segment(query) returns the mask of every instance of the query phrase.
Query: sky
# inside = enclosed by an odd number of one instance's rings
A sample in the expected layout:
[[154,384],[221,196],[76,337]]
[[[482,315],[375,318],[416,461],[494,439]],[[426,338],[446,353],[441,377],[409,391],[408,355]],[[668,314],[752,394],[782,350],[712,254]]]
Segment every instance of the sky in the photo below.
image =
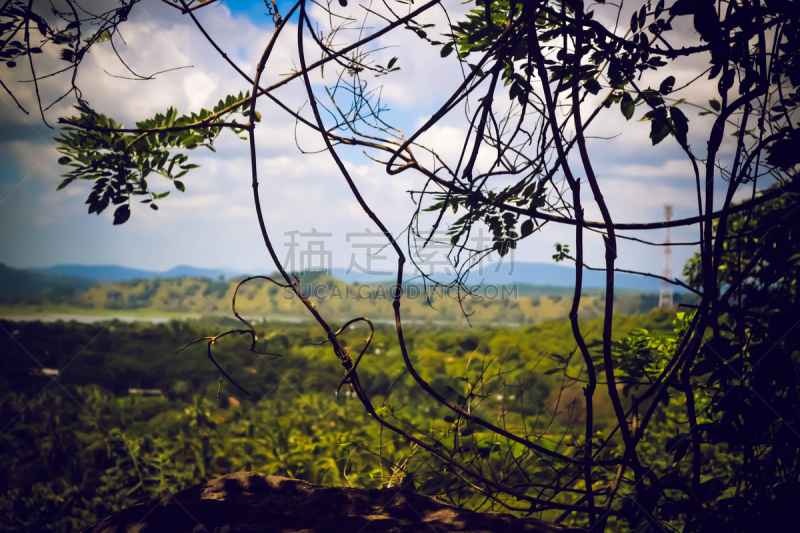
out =
[[[59,264],[111,264],[160,271],[182,264],[240,272],[271,272],[275,268],[262,242],[253,206],[248,145],[231,134],[220,136],[215,153],[200,149],[188,154],[200,167],[185,177],[186,192],[176,191],[166,179],[149,181],[151,190],[171,192],[155,212],[138,203],[128,223],[113,227],[111,208],[99,216],[87,215],[85,200],[91,184],[79,181],[57,193],[62,171],[53,139],[58,133],[43,124],[22,68],[0,74],[30,112],[26,117],[3,92],[0,105],[0,262],[13,267],[41,267]],[[306,154],[323,148],[321,138],[264,99],[258,106],[263,117],[256,134],[261,197],[267,226],[284,266],[308,267],[313,259],[334,267],[364,266],[383,243],[326,153]],[[157,0],[143,0],[133,11],[122,32],[118,50],[132,70],[145,75],[179,67],[146,81],[129,81],[116,76],[130,76],[108,45],[95,47],[81,68],[78,80],[85,97],[96,109],[128,125],[174,106],[182,113],[213,105],[227,94],[249,90],[248,83],[218,56],[190,20]],[[615,222],[661,221],[666,203],[674,205],[674,219],[697,215],[694,177],[689,162],[673,138],[651,148],[648,123],[636,119],[626,122],[615,105],[588,129],[590,154]],[[394,56],[401,70],[386,77],[368,78],[371,87],[380,88],[386,120],[410,135],[439,107],[464,78],[454,54],[446,58],[410,31],[400,29],[378,39],[373,59],[384,66]],[[261,1],[229,0],[196,11],[209,32],[244,71],[251,74],[275,27]],[[420,189],[425,181],[409,172],[391,176],[357,149],[341,148],[340,153],[365,198],[396,235],[404,230],[415,208],[407,191]],[[552,262],[554,244],[574,241],[573,228],[551,225],[522,242],[514,253],[514,261]],[[421,138],[451,163],[457,158],[465,137],[463,113],[453,112]],[[664,265],[663,249],[620,241],[618,267],[660,273]],[[265,86],[297,66],[296,26],[289,24],[265,73]],[[369,33],[385,24],[364,8],[381,9],[379,2],[351,2],[339,12],[360,18]],[[689,140],[701,155],[712,120],[684,107],[694,133]],[[679,87],[705,68],[702,59],[671,64]],[[586,256],[589,265],[603,266],[603,245],[600,235],[587,233]],[[301,107],[307,99],[302,86],[293,82],[276,92],[291,107]],[[715,96],[716,82],[702,82],[681,95],[703,104]],[[670,265],[676,275],[697,247],[674,246]],[[43,101],[52,101],[69,80],[63,76],[42,84]],[[73,113],[67,98],[46,113],[49,124]],[[372,259],[371,269],[393,270],[392,253],[383,251]],[[599,211],[586,186],[582,194],[588,220],[600,220]],[[697,226],[672,230],[672,241],[697,241]],[[445,33],[446,21],[442,10],[433,10],[426,20],[439,26],[428,33]],[[458,2],[444,2],[455,20],[469,7]],[[636,232],[635,237],[658,241],[665,239],[664,231]],[[323,29],[328,20],[316,6],[309,12]],[[41,72],[60,62],[44,53]],[[314,77],[315,94],[325,103],[324,86]],[[312,40],[306,37],[307,55],[315,59]],[[697,40],[691,28],[677,28],[689,39]],[[340,42],[352,40],[355,30],[343,33]],[[719,158],[733,151],[727,139]],[[405,4],[392,2],[399,13]],[[598,11],[597,19],[612,16]],[[642,81],[658,85],[660,79]],[[278,2],[284,12],[288,2]]]

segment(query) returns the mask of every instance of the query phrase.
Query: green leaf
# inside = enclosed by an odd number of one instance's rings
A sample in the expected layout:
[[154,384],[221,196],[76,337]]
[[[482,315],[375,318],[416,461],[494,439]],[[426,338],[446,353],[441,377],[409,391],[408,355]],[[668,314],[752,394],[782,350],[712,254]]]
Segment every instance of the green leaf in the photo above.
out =
[[659,18],[664,9],[664,0],[659,0],[659,1],[655,9],[654,16],[655,20]]
[[183,182],[176,180],[173,183],[178,190],[182,192],[185,192],[185,187],[183,183]]
[[648,5],[646,4],[647,5],[643,5],[639,13],[638,21],[638,25],[640,29],[644,30],[645,25],[646,21],[647,9]]
[[647,104],[653,107],[657,107],[663,104],[663,99],[658,91],[649,88],[641,91],[641,96]]
[[125,223],[130,217],[130,209],[128,204],[125,204],[118,207],[114,213],[114,217],[113,224],[118,225]]
[[391,69],[393,67],[396,62],[398,58],[397,57],[393,57],[389,62],[387,66],[387,69]]
[[716,11],[714,2],[695,2],[694,27],[700,35],[703,40],[710,42],[714,40],[720,32],[721,26],[719,16]]
[[111,40],[111,33],[107,30],[103,30],[97,37],[95,42],[99,43]]
[[620,105],[621,112],[625,116],[626,120],[630,120],[634,114],[635,108],[635,104],[633,98],[627,93],[623,93]]
[[709,104],[714,111],[718,112],[722,109],[721,108],[720,102],[715,99],[711,99],[710,101],[709,99]]
[[521,237],[525,237],[529,235],[533,232],[534,225],[532,219],[527,219],[529,220],[524,221],[521,227]]
[[665,446],[665,451],[668,453],[672,453],[680,443],[684,441],[684,440],[687,435],[683,433],[679,433],[673,437],[668,440]]
[[681,145],[685,145],[687,143],[688,125],[688,119],[682,111],[677,107],[670,107],[669,109],[671,118],[673,122],[675,131],[675,135]]
[[670,132],[670,126],[665,113],[659,113],[651,122],[651,130],[650,137],[652,141],[652,145],[658,145]]
[[427,480],[421,485],[419,487],[416,492],[420,494],[433,495],[448,489],[457,482],[457,479],[444,476],[438,474],[437,476]]
[[454,50],[454,45],[451,43],[447,43],[442,49],[439,55],[443,58],[448,57]]
[[662,95],[669,94],[672,90],[676,81],[674,76],[669,76],[664,79],[660,85],[659,90]]
[[154,210],[158,210],[158,206],[156,204],[152,203],[150,204],[150,208]]
[[595,79],[591,79],[584,83],[584,88],[589,92],[596,95],[600,91],[601,87],[599,82]]
[[71,162],[71,158],[67,157],[68,156],[63,156],[58,159],[58,163],[61,165],[65,165]]
[[677,462],[681,461],[686,454],[688,450],[691,443],[691,439],[686,439],[680,443],[674,454],[673,463],[677,463]]
[[789,169],[793,168],[800,163],[800,150],[797,149],[799,135],[790,135],[787,138],[779,140],[773,143],[768,149],[769,154],[766,160],[768,164],[778,168]]

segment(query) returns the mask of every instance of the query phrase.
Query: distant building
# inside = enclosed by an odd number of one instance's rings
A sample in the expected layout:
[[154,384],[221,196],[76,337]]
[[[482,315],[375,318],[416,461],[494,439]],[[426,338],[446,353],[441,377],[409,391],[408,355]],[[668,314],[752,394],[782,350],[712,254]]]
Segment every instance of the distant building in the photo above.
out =
[[127,392],[131,395],[152,396],[162,396],[163,394],[162,389],[147,389],[133,388],[129,388]]
[[59,375],[60,371],[58,369],[48,368],[31,368],[29,372],[30,376],[50,377],[54,377]]

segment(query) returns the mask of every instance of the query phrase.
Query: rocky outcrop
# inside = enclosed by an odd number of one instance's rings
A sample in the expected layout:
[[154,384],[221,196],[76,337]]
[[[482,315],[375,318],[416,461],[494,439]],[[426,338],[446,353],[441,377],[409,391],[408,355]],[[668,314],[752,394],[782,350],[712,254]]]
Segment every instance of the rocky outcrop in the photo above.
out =
[[84,531],[94,533],[192,533],[196,532],[219,533],[249,532],[270,533],[390,533],[394,532],[465,533],[507,533],[524,532],[547,533],[579,531],[529,518],[516,518],[509,515],[477,513],[450,506],[430,497],[391,489],[362,489],[321,487],[303,481],[242,471],[206,482],[168,497],[135,506],[108,517]]

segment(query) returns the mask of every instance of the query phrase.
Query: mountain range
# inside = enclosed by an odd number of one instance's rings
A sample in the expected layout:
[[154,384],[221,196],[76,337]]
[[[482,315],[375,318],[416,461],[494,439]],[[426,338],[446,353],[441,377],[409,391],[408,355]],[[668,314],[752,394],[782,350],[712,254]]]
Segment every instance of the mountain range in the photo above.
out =
[[[232,298],[245,273],[238,274],[220,269],[202,269],[180,266],[165,272],[148,271],[115,266],[64,265],[35,270],[16,269],[0,264],[0,314],[7,316],[22,316],[52,313],[69,315],[137,313],[141,315],[166,314],[170,316],[221,317],[230,309]],[[471,289],[468,300],[458,300],[462,292],[434,290],[421,291],[420,280],[407,276],[402,305],[404,316],[417,323],[452,322],[453,318],[477,312],[473,320],[494,324],[530,324],[565,316],[571,307],[573,269],[557,265],[518,263],[512,268],[475,272],[467,281]],[[302,291],[321,305],[334,317],[347,317],[354,313],[389,323],[393,320],[390,298],[392,278],[386,275],[374,276],[362,272],[333,269],[330,275],[320,272],[304,272],[300,275]],[[238,291],[237,310],[251,317],[298,321],[307,319],[303,306],[297,306],[291,293],[257,278]],[[628,274],[619,274],[615,294],[615,313],[635,314],[649,311],[659,305],[658,285],[644,282]],[[603,314],[605,286],[602,272],[587,271],[580,307],[582,317],[589,318]],[[693,302],[693,294],[675,293],[675,302]],[[438,281],[448,281],[444,272]],[[506,289],[493,290],[502,284]]]
[[183,265],[176,266],[160,272],[156,271],[137,269],[114,265],[88,265],[66,264],[40,268],[21,269],[21,270],[58,277],[77,277],[97,281],[124,281],[140,279],[153,279],[157,277],[165,279],[184,277],[192,277],[217,279],[222,275],[226,280],[237,275],[232,272],[219,269],[206,269]]
[[[161,278],[166,279],[185,277],[228,280],[232,278],[261,273],[220,269],[201,268],[185,265],[179,265],[160,272],[113,265],[77,265],[73,264],[29,269],[11,269],[3,265],[4,271],[0,273],[0,287],[8,286],[3,280],[11,270],[60,278],[80,278],[85,281],[103,282]],[[484,266],[481,272],[475,268],[468,278],[468,284],[499,285],[520,284],[543,287],[573,287],[575,274],[574,267],[543,263],[516,262],[503,265],[498,268],[491,264]],[[661,282],[656,279],[624,273],[616,273],[614,286],[618,289],[652,293],[660,290]],[[377,275],[353,269],[332,268],[329,274],[335,278],[350,283],[380,283],[393,281],[396,276],[383,273]],[[603,289],[606,285],[605,272],[584,269],[583,288]],[[452,273],[444,272],[440,275],[433,276],[435,280],[446,282],[452,279]],[[408,283],[423,283],[421,278],[412,276],[410,272],[404,277]],[[683,291],[677,287],[677,292]]]

